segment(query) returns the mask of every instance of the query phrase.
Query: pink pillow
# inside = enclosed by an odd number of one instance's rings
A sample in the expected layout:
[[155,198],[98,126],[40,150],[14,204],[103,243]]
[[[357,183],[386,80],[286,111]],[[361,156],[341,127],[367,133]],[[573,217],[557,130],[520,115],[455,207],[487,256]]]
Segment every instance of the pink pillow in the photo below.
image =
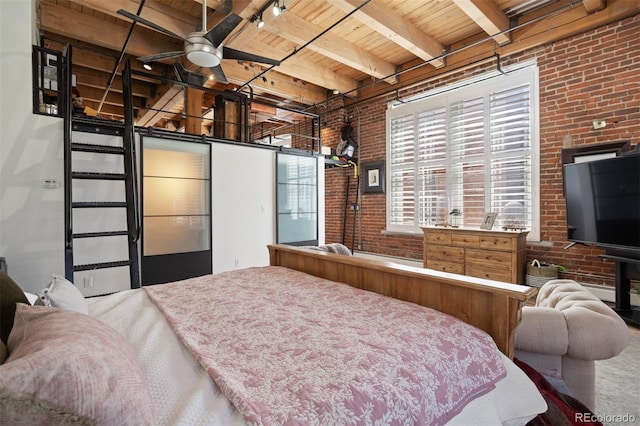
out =
[[9,356],[4,364],[0,366],[0,424],[49,424],[53,422],[65,422],[94,423],[108,425],[149,425],[154,423],[151,400],[148,387],[135,354],[126,340],[113,329],[89,316],[65,309],[17,304],[14,325],[8,340]]

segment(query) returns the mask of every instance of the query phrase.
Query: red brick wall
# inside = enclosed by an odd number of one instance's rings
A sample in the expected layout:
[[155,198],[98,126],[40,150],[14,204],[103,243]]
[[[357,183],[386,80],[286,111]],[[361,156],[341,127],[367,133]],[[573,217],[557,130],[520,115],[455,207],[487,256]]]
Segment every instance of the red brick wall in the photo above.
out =
[[[566,221],[562,188],[562,170],[561,151],[563,147],[574,147],[629,139],[634,147],[640,140],[640,28],[640,15],[507,58],[503,58],[503,66],[536,58],[539,67],[540,133],[540,187],[541,243],[528,244],[528,260],[537,259],[566,266],[567,272],[560,276],[586,282],[613,286],[614,277],[613,264],[599,259],[604,250],[580,246],[566,250]],[[359,164],[386,159],[386,104],[397,96],[393,93],[386,96],[345,108],[332,104],[323,118],[326,124],[322,134],[323,144],[335,148],[339,140],[339,130],[345,116],[352,116],[356,127],[356,138],[360,145]],[[422,260],[422,237],[386,233],[386,199],[384,194],[361,194],[361,234],[356,223],[355,248],[365,251]],[[351,169],[327,169],[326,174],[326,242],[342,242],[346,178]],[[401,96],[409,96],[491,68],[484,66],[401,92]],[[600,130],[591,130],[594,119],[606,119],[607,127]],[[348,217],[346,244],[351,247],[352,218]]]

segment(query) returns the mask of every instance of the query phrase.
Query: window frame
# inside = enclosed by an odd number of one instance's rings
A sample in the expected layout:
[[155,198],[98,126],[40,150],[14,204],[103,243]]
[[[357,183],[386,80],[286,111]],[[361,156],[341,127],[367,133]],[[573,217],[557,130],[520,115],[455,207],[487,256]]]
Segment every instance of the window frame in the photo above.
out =
[[[413,115],[414,130],[419,128],[419,121],[415,118],[421,112],[444,106],[448,107],[455,102],[472,99],[481,95],[488,103],[490,94],[500,90],[505,90],[526,83],[530,88],[530,103],[529,114],[530,130],[531,194],[531,225],[527,239],[531,241],[540,241],[540,197],[539,184],[540,180],[539,127],[539,71],[535,60],[509,67],[503,68],[502,72],[494,71],[460,81],[456,83],[418,94],[406,99],[392,101],[388,106],[386,113],[386,179],[387,183],[386,210],[386,231],[396,233],[422,234],[420,219],[419,185],[415,184],[413,189],[414,209],[412,224],[392,224],[392,203],[395,190],[392,186],[392,173],[402,168],[393,163],[391,157],[391,121],[395,118]],[[485,189],[485,207],[487,212],[491,211],[491,189]],[[414,181],[417,181],[420,162],[416,154],[413,161]],[[444,161],[448,171],[451,166],[451,158],[449,150],[450,139],[447,133],[447,157]],[[490,141],[485,110],[485,122],[484,143],[487,148]],[[415,151],[417,152],[417,137],[413,137]],[[450,126],[450,118],[447,111],[447,126]],[[490,173],[485,173],[485,179],[490,180]],[[452,184],[447,177],[447,187]],[[407,169],[406,165],[401,169]]]

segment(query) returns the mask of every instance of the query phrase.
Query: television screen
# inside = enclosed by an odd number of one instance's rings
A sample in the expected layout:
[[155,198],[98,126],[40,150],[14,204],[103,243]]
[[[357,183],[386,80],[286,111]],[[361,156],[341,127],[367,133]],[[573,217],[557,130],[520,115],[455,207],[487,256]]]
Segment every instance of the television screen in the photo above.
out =
[[587,162],[567,164],[564,167],[564,180],[567,220],[567,236],[569,241],[596,245],[601,247],[640,250],[640,155],[636,153],[618,157]]

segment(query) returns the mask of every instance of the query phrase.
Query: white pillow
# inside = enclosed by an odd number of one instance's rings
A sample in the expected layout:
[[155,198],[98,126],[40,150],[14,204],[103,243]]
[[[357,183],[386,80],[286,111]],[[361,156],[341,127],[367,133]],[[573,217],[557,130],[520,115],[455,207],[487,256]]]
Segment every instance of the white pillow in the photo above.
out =
[[48,286],[36,294],[41,299],[45,306],[57,307],[71,310],[88,315],[88,308],[84,297],[77,287],[63,277],[53,274],[52,279]]
[[31,305],[34,305],[39,298],[37,294],[35,294],[28,292],[24,292],[25,295],[27,299]]

